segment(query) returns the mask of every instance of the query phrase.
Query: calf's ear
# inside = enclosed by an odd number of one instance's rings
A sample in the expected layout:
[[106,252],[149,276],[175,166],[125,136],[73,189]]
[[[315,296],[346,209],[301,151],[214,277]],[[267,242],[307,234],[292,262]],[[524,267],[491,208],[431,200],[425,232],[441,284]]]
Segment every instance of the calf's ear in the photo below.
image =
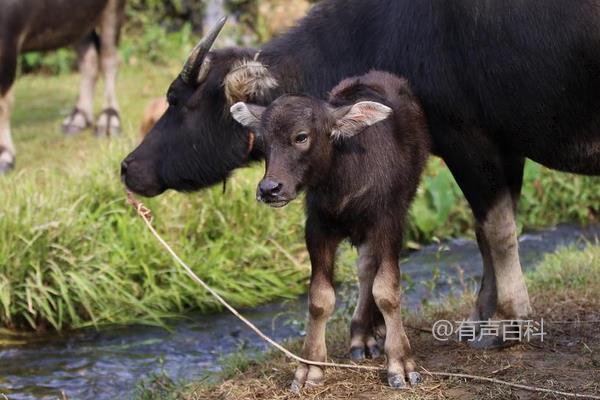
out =
[[251,129],[256,133],[258,133],[260,126],[260,120],[265,108],[257,105],[247,104],[243,102],[238,102],[231,107],[230,111],[233,118],[244,127]]
[[334,111],[334,115],[336,119],[335,125],[331,135],[333,139],[340,139],[352,137],[360,133],[365,129],[388,118],[392,112],[391,108],[380,103],[369,101],[365,101],[354,104],[353,106],[340,108]]

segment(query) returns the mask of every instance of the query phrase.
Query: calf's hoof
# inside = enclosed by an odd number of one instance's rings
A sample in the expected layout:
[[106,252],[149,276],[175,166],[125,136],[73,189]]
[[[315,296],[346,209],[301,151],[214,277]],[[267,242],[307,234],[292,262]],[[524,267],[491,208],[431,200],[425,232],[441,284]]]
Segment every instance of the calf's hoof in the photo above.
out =
[[376,340],[375,335],[367,335],[363,337],[358,335],[351,340],[351,346],[350,350],[351,354],[351,357],[354,362],[361,362],[367,358],[376,359],[380,358],[382,354],[381,348],[383,347],[383,341],[379,342]]
[[373,359],[377,359],[382,356],[382,352],[377,344],[371,344],[373,345],[362,347],[351,347],[351,357],[354,362],[359,362],[364,361],[367,357]]
[[62,130],[64,134],[69,136],[78,134],[90,127],[92,124],[90,120],[83,111],[76,108],[72,112],[63,122],[61,126]]
[[352,348],[351,349],[351,357],[354,362],[359,362],[363,361],[366,357],[365,349],[362,347],[354,347]]
[[382,355],[382,353],[379,346],[376,344],[367,348],[370,359],[377,359],[381,357]]
[[289,389],[294,393],[299,393],[305,387],[309,388],[319,386],[323,383],[324,374],[323,370],[319,367],[315,366],[310,366],[302,364],[297,369],[295,373],[294,379]]
[[407,380],[410,385],[412,387],[416,386],[422,383],[422,379],[421,375],[417,372],[411,372],[407,374],[407,379],[403,375],[395,373],[388,373],[388,383],[391,388],[396,389],[406,389],[410,387],[407,384]]
[[95,135],[98,137],[106,137],[119,136],[121,133],[121,124],[120,117],[118,111],[112,108],[107,108],[102,111],[98,119],[95,130]]
[[423,381],[421,374],[417,372],[410,372],[408,375],[409,381],[411,385],[412,386],[416,386],[422,383]]
[[387,376],[389,386],[394,389],[404,389],[408,388],[407,384],[405,380],[404,376],[403,376],[399,374],[388,374],[388,378]]

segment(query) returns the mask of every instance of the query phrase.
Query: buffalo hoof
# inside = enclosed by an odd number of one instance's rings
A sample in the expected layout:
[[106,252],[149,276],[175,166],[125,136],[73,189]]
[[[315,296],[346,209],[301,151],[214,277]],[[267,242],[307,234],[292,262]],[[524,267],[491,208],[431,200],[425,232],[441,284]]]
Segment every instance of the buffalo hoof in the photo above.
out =
[[13,162],[8,162],[0,161],[0,175],[6,174],[7,173],[14,169],[15,165],[15,163]]
[[64,134],[70,136],[78,134],[92,126],[91,125],[91,122],[84,112],[76,108],[63,122],[61,127]]
[[315,387],[322,385],[324,377],[324,372],[320,367],[314,366],[309,366],[302,364],[297,369],[295,373],[294,379],[289,389],[294,393],[298,394],[304,387],[308,388]]
[[384,346],[384,340],[377,340],[375,335],[371,334],[363,337],[356,337],[351,340],[351,346],[350,351],[352,360],[356,362],[362,361],[366,358],[375,359],[381,358],[382,354],[381,348],[385,347]]
[[372,359],[377,359],[381,357],[382,353],[379,346],[376,344],[372,345],[363,347],[351,347],[351,357],[354,362],[360,362],[364,360],[368,357]]
[[399,374],[388,374],[388,383],[391,388],[396,389],[407,389],[408,387],[405,380],[403,376]]
[[[522,323],[515,323],[498,322],[491,325],[487,326],[490,322],[473,320],[468,330],[470,334],[465,337],[461,337],[462,341],[467,343],[471,348],[481,350],[494,349],[498,349],[510,347],[520,343],[526,328]],[[498,317],[497,321],[502,321],[508,319]],[[513,321],[522,321],[518,318]],[[491,319],[492,322],[496,320]]]
[[355,348],[351,348],[351,357],[354,362],[360,362],[364,360],[365,360],[366,356],[364,348],[360,347],[353,347]]
[[408,374],[408,378],[411,386],[416,386],[422,383],[423,381],[421,374],[417,372],[411,372]]
[[14,169],[15,165],[15,158],[13,154],[7,150],[2,148],[0,148],[0,175],[5,174]]
[[516,345],[521,342],[517,340],[504,340],[504,338],[500,336],[479,336],[474,340],[470,340],[467,342],[470,347],[474,349],[483,350],[487,350],[507,348]]
[[[391,388],[398,389],[405,389],[409,388],[406,379],[400,374],[396,374],[388,373],[388,383]],[[417,372],[411,372],[407,374],[408,382],[412,388],[422,383],[423,380],[421,375]]]
[[107,108],[102,111],[98,119],[95,130],[95,135],[98,137],[108,137],[119,136],[121,133],[121,124],[120,117],[118,111],[112,108]]
[[368,348],[368,353],[370,358],[373,359],[377,359],[381,357],[382,355],[382,353],[379,346],[378,345],[374,345],[369,347]]

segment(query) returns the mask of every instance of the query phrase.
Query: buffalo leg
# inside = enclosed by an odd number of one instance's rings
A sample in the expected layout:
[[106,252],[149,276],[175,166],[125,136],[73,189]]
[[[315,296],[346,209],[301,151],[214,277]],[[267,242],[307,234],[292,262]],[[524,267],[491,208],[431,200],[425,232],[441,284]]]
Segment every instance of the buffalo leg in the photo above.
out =
[[398,389],[407,388],[406,379],[413,385],[420,383],[421,379],[420,374],[415,371],[416,365],[411,354],[410,344],[402,323],[400,308],[401,304],[400,281],[400,274],[397,254],[397,249],[391,249],[381,257],[373,285],[373,297],[385,320],[386,327],[385,350],[387,361],[387,370],[388,382],[391,387]]
[[[304,358],[313,361],[326,361],[327,353],[325,337],[326,331],[326,325],[335,308],[335,291],[333,285],[333,273],[335,257],[335,253],[342,238],[330,233],[315,220],[309,217],[306,226],[306,241],[310,256],[312,269],[309,293],[309,317],[306,331],[306,335],[302,353]],[[324,374],[323,369],[316,366],[310,366],[302,364],[297,368],[291,390],[297,392],[304,386],[314,386],[321,384]]]
[[77,46],[77,50],[79,63],[79,70],[81,75],[80,92],[76,107],[71,114],[63,122],[62,127],[64,134],[77,134],[91,126],[93,121],[93,108],[95,88],[98,76],[99,68],[97,35],[95,33],[91,33]]
[[[481,143],[473,143],[468,147],[460,141],[461,135],[447,135],[446,140],[458,139],[450,146],[456,151],[443,157],[470,204],[476,219],[477,229],[477,238],[483,260],[484,268],[481,284],[475,308],[471,316],[471,321],[504,320],[520,320],[528,317],[531,312],[530,302],[521,267],[518,251],[518,240],[516,226],[516,208],[522,182],[524,159],[501,151],[498,147],[483,135],[472,135],[471,140],[476,136]],[[496,347],[508,344],[503,342],[503,337],[484,336],[471,343],[478,347]],[[473,148],[479,150],[474,153]]]
[[119,36],[123,18],[124,0],[110,0],[101,20],[100,31],[100,61],[105,80],[105,88],[103,109],[98,119],[95,132],[97,136],[112,136],[120,134],[121,130],[121,124],[119,112],[119,108],[116,95],[116,83],[119,63],[118,46]]
[[373,296],[372,291],[377,267],[376,262],[376,257],[369,251],[369,247],[366,245],[359,247],[359,258],[357,267],[359,283],[358,300],[351,322],[351,354],[354,361],[360,361],[365,358],[366,352],[372,358],[378,358],[381,354],[376,337],[385,337],[385,325],[382,314],[376,305]]
[[10,112],[13,101],[12,91],[10,90],[0,96],[0,174],[5,173],[14,168],[16,152],[12,138],[10,128]]
[[10,35],[5,42],[5,46],[0,40],[0,174],[6,173],[15,167],[16,155],[16,150],[12,138],[10,126],[10,114],[13,101],[13,97],[11,89],[15,79],[16,73],[18,49],[14,46],[9,46]]

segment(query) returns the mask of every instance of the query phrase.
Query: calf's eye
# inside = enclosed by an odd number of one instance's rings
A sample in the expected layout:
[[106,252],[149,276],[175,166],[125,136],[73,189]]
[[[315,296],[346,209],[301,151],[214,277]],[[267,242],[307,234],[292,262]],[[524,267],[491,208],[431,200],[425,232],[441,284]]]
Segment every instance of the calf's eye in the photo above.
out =
[[308,134],[305,132],[299,132],[294,138],[294,139],[295,144],[304,144],[308,142]]

